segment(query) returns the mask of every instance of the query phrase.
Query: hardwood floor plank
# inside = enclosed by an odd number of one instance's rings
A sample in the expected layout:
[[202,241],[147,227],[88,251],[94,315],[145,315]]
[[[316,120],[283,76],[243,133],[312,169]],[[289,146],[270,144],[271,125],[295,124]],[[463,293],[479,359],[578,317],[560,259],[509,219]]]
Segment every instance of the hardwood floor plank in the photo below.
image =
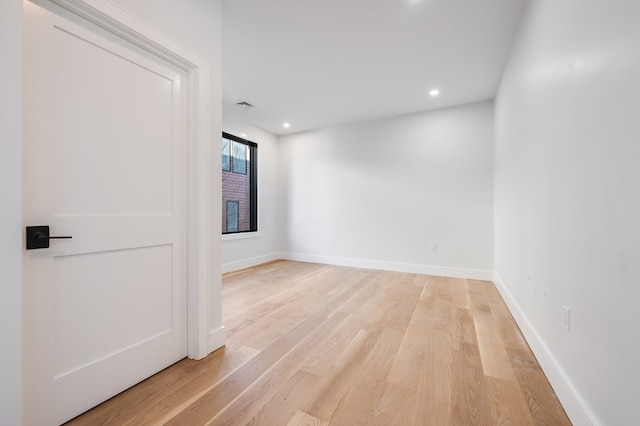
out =
[[498,327],[505,342],[505,346],[515,373],[520,388],[525,397],[535,425],[570,425],[571,423],[555,394],[544,373],[540,368],[535,357],[520,332],[511,319],[510,323],[500,323]]
[[450,292],[449,299],[451,304],[457,308],[466,309],[470,309],[470,301],[467,283],[467,279],[458,278],[454,278],[447,277],[445,280],[445,284],[450,286]]
[[[286,292],[299,284],[304,284],[306,279],[330,270],[328,267],[322,265],[310,264],[303,265],[293,264],[288,268],[279,268],[269,274],[262,273],[257,272],[255,274],[252,269],[247,270],[226,280],[228,285],[223,286],[223,297],[229,302],[223,306],[223,315],[227,317],[240,310],[250,307],[275,294]],[[291,269],[295,274],[295,279],[291,279]]]
[[428,307],[425,302],[417,302],[410,321],[403,338],[396,356],[388,378],[388,382],[397,385],[406,387],[413,391],[417,390],[420,376],[417,373],[421,371],[427,349],[429,344],[428,339],[428,334],[432,323],[431,314]]
[[486,377],[485,382],[490,410],[496,425],[497,424],[519,425],[524,426],[534,425],[533,419],[521,389],[517,382],[504,380],[492,377]]
[[469,288],[474,290],[472,297],[491,307],[495,327],[499,332],[510,362],[535,424],[540,425],[570,425],[571,423],[557,398],[544,373],[540,368],[538,363],[528,344],[500,296],[494,284],[486,281],[479,281],[469,280]]
[[[237,344],[241,345],[250,340],[252,346],[262,350],[303,320],[310,315],[324,309],[322,316],[334,312],[344,299],[359,291],[359,274],[354,276],[355,282],[345,281],[351,285],[345,288],[340,292],[332,292],[335,288],[326,284],[334,282],[331,278],[324,276],[327,270],[317,270],[312,278],[308,273],[305,280],[299,281],[296,287],[285,292],[278,293],[251,307],[241,316],[236,313],[231,318],[227,335],[227,345],[232,346]],[[243,319],[238,323],[232,320],[238,318]],[[329,301],[335,302],[328,306]]]
[[[228,358],[241,357],[236,362],[235,368],[231,369],[216,380],[211,376],[197,377],[198,383],[191,383],[179,389],[172,395],[162,398],[147,410],[141,411],[141,416],[134,416],[128,424],[134,425],[141,424],[164,424],[181,412],[214,388],[223,380],[261,352],[253,348],[246,347],[242,347]],[[220,375],[221,370],[215,371]]]
[[361,330],[358,324],[352,321],[348,321],[347,323],[340,327],[333,333],[329,337],[318,351],[311,356],[306,364],[301,367],[302,370],[323,377],[328,376],[336,360],[346,351],[348,346],[352,343],[356,336]]
[[248,362],[242,369],[238,370],[225,379],[221,383],[167,423],[169,425],[200,424],[205,424],[216,416],[237,398],[249,387],[293,348],[306,336],[323,322],[325,318],[313,316],[304,321],[291,331],[279,339],[277,343],[270,346]]
[[375,344],[367,355],[358,372],[355,376],[351,387],[341,400],[330,418],[330,424],[343,425],[367,425],[372,423],[375,416],[377,403],[381,399],[388,374],[402,338],[402,333],[396,329],[385,328],[380,334]]
[[431,424],[436,425],[446,425],[451,424],[452,408],[452,393],[454,372],[452,370],[453,357],[450,334],[440,331],[429,331],[426,337],[429,347],[425,352],[423,363],[418,372],[419,379],[413,416],[412,424],[417,425]]
[[[250,420],[246,425],[286,425],[288,420],[293,418],[300,408],[305,406],[313,397],[322,383],[322,378],[316,375],[301,370],[297,370],[292,377],[280,386],[275,393]],[[240,424],[245,423],[240,417],[235,423]]]
[[452,387],[452,424],[466,425],[487,424],[496,424],[491,416],[486,398],[486,390],[478,346],[475,333],[475,327],[472,315],[467,309],[458,309],[457,319],[461,332],[461,351],[452,351],[452,368],[454,372]]
[[[342,303],[337,309],[344,312],[354,313],[357,311],[361,311],[365,308],[370,308],[374,307],[391,291],[389,283],[394,274],[389,272],[382,271],[378,273],[369,272],[361,282],[357,292],[353,292],[351,296]],[[364,320],[368,319],[365,315]],[[370,309],[364,312],[370,312]],[[357,316],[362,318],[362,315]]]
[[374,413],[374,416],[370,424],[378,426],[403,425],[409,426],[413,424],[413,410],[416,403],[416,392],[405,387],[391,383],[385,383],[382,392],[381,396],[377,402]]
[[[254,415],[259,412],[268,401],[272,395],[277,394],[280,388],[286,387],[292,377],[296,375],[300,366],[305,364],[312,353],[318,350],[323,346],[324,340],[329,335],[329,331],[339,327],[351,315],[344,313],[336,313],[319,324],[315,329],[310,332],[275,364],[256,380],[240,395],[226,407],[221,410],[208,424],[216,425],[247,424]],[[297,410],[292,410],[288,418]]]
[[415,307],[418,301],[423,287],[415,284],[416,279],[416,274],[406,274],[398,277],[396,283],[391,290],[379,304],[374,314],[369,321],[369,327],[379,330],[387,328],[391,328],[402,331],[406,330],[412,316]]
[[328,426],[328,422],[320,420],[301,411],[298,411],[287,425],[288,426]]
[[504,343],[498,330],[495,326],[495,322],[488,307],[484,309],[472,309],[478,345],[483,371],[485,375],[499,379],[515,382],[516,378],[508,355]]
[[368,354],[376,343],[379,337],[379,333],[372,333],[361,329],[337,360],[333,363],[329,373],[324,378],[323,385],[317,393],[314,398],[303,410],[313,416],[322,419],[331,419],[334,412],[345,394],[351,389],[359,371],[365,360]]
[[470,304],[468,292],[467,283],[465,279],[457,278],[434,276],[428,276],[426,284],[425,290],[421,296],[421,300],[424,300],[424,298],[433,297],[439,300],[444,301],[457,308],[466,309],[470,309]]
[[429,307],[431,325],[429,329],[441,331],[450,335],[451,339],[452,349],[460,351],[463,340],[461,324],[457,317],[461,308],[458,308],[450,304],[447,300],[443,300],[431,298],[426,300],[426,302]]

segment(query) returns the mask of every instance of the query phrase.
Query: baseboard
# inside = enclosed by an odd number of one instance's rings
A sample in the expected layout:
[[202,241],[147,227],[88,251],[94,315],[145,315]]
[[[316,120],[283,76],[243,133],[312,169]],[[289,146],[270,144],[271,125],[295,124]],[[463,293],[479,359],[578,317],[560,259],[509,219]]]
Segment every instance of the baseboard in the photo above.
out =
[[236,271],[254,266],[275,260],[280,259],[280,253],[271,253],[268,254],[250,258],[228,263],[222,264],[222,273],[226,273]]
[[597,425],[601,424],[593,414],[580,394],[564,371],[561,365],[553,355],[523,311],[518,303],[495,271],[493,281],[528,343],[567,414],[574,425]]
[[283,252],[278,255],[282,259],[326,264],[380,270],[422,274],[491,281],[493,277],[492,271],[427,265],[402,263],[338,257],[313,255],[285,252]]
[[210,353],[216,350],[225,345],[226,337],[226,331],[224,325],[209,331],[208,342],[208,352]]

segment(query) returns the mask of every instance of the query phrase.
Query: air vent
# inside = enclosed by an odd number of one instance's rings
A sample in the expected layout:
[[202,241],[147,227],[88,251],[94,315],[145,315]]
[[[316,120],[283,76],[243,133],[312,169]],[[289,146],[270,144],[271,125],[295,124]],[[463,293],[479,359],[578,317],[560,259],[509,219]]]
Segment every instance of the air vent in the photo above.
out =
[[254,105],[253,105],[248,102],[244,101],[236,103],[237,106],[243,109],[247,109],[254,108]]

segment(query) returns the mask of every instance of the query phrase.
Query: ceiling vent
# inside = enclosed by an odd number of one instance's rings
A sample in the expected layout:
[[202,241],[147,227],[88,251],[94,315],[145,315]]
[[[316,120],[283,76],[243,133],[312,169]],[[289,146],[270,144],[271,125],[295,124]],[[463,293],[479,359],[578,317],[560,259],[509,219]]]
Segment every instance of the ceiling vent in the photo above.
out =
[[246,110],[247,109],[254,108],[254,105],[250,104],[249,102],[243,101],[241,102],[236,103],[236,107],[237,105],[238,107]]

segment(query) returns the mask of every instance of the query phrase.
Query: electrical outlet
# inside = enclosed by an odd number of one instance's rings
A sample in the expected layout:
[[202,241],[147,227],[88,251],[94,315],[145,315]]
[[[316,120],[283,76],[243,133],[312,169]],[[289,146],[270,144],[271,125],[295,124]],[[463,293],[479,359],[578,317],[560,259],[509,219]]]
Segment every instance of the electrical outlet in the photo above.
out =
[[570,331],[570,308],[564,305],[562,307],[562,324],[564,329],[568,334]]
[[438,250],[438,244],[436,243],[432,243],[431,246],[431,252],[437,252]]

